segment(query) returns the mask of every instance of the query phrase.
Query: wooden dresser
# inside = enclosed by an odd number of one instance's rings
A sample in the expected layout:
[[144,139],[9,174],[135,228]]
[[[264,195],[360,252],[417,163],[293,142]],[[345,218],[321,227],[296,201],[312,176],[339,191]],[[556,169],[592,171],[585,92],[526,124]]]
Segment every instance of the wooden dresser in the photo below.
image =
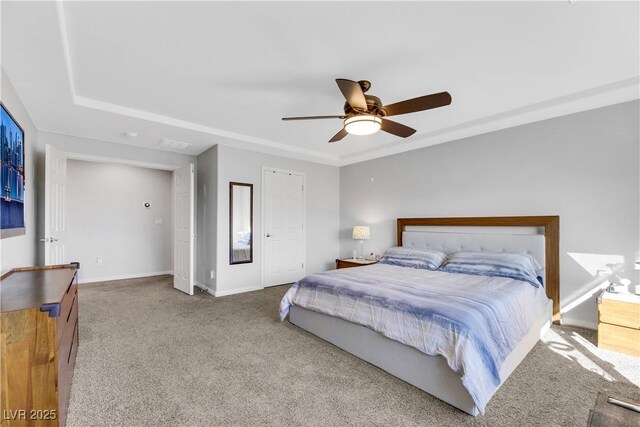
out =
[[632,294],[616,294],[604,291],[598,299],[598,347],[619,352],[638,357],[640,357],[640,296]]
[[1,339],[0,382],[0,427],[27,426],[65,426],[73,372],[78,345],[78,335],[77,264],[16,269],[4,274],[0,280],[0,335]]

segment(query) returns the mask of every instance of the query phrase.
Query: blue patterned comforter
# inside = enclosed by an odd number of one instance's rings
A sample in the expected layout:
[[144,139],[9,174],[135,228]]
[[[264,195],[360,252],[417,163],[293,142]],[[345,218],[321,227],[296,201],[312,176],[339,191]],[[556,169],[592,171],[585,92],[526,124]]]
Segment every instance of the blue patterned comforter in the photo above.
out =
[[511,351],[528,332],[531,325],[544,315],[548,300],[542,287],[537,288],[526,282],[500,277],[485,277],[408,268],[390,265],[377,264],[369,266],[336,270],[309,275],[292,286],[280,302],[280,319],[285,320],[291,305],[334,316],[369,328],[389,338],[415,348],[428,355],[443,355],[452,370],[461,374],[462,382],[481,413],[501,383],[500,372],[502,364]]

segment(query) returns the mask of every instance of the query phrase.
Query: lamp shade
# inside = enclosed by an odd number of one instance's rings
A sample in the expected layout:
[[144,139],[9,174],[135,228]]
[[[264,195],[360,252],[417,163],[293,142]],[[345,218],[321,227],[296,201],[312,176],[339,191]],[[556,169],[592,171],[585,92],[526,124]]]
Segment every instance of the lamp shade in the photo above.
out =
[[352,238],[358,240],[363,240],[370,239],[370,230],[369,226],[353,226]]

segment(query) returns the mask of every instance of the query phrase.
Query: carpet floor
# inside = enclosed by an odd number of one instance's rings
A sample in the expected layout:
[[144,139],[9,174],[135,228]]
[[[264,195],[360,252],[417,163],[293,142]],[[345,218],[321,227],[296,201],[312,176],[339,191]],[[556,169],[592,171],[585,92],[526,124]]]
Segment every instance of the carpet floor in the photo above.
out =
[[640,365],[637,359],[597,349],[594,345],[595,331],[554,326],[496,393],[488,405],[484,416],[472,417],[289,323],[278,320],[278,304],[288,285],[219,298],[199,291],[191,297],[173,289],[170,275],[79,286],[79,346],[67,423],[69,427],[102,426],[335,425],[511,426],[585,426],[599,390],[617,397],[640,399]]

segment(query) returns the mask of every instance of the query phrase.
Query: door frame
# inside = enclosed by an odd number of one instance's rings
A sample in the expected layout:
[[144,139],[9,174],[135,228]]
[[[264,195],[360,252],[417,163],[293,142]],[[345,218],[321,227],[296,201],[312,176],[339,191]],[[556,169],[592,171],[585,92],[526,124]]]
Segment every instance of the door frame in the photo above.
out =
[[[45,162],[43,185],[44,191],[43,204],[44,202],[43,217],[43,230],[42,237],[38,240],[44,244],[42,264],[46,266],[53,265],[66,264],[66,250],[67,214],[67,201],[68,189],[67,182],[68,153],[51,144],[45,144]],[[65,234],[62,239],[62,260],[52,256],[53,249],[51,245],[58,241],[60,237],[58,229],[52,230],[52,218],[55,214],[52,206],[53,192],[51,187],[54,180],[53,167],[52,161],[55,157],[63,161],[56,167],[63,169],[64,179],[64,185],[61,199],[62,205],[59,214],[62,218],[62,234]]]
[[306,209],[306,196],[307,190],[306,177],[306,173],[303,172],[268,166],[262,165],[261,170],[261,175],[260,179],[261,185],[261,198],[260,202],[261,206],[260,225],[260,242],[261,248],[260,250],[261,258],[260,262],[261,266],[261,279],[260,284],[263,289],[265,288],[265,271],[266,259],[265,228],[265,181],[264,179],[265,171],[272,171],[301,176],[303,185],[302,198],[303,207],[302,208],[302,225],[303,223],[302,241],[303,276],[306,276],[307,265],[306,252],[306,236],[307,232]]
[[[65,153],[68,160],[73,160],[98,163],[114,164],[118,164],[127,166],[168,171],[172,173],[171,186],[169,190],[171,195],[171,203],[172,223],[175,216],[175,198],[174,183],[175,171],[185,165],[168,164],[133,160],[117,157],[103,156],[83,153],[79,152],[62,150],[55,144],[50,144],[55,148]],[[197,258],[196,254],[197,244],[197,218],[195,218],[197,206],[197,187],[194,193],[194,232],[195,236],[194,241],[194,250],[193,255],[194,271],[197,271]],[[45,252],[38,253],[39,262],[44,263]],[[172,255],[175,246],[173,236],[173,223],[172,225],[172,236],[171,240],[172,250]],[[174,275],[174,266],[172,261],[172,266],[171,271],[165,272]],[[44,222],[40,222],[41,226],[44,234]],[[125,277],[123,276],[116,279],[126,279],[130,276]],[[195,276],[194,272],[194,286],[196,286]],[[194,172],[194,181],[197,175]]]

